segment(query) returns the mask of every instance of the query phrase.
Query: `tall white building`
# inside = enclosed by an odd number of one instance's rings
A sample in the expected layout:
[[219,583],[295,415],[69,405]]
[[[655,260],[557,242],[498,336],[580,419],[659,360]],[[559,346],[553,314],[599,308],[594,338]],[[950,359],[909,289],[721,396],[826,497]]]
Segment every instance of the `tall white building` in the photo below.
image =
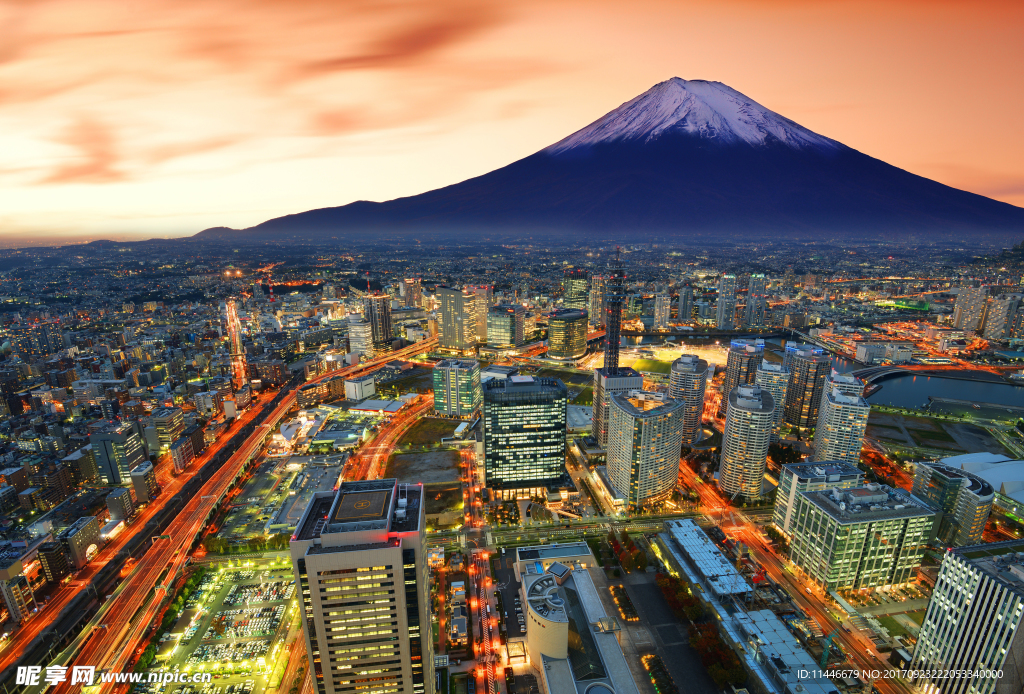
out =
[[625,394],[613,395],[610,400],[610,426],[607,454],[607,471],[618,498],[622,498],[630,510],[637,509],[650,502],[665,498],[674,489],[679,475],[680,453],[683,437],[682,431],[684,403],[659,393],[638,390]]
[[736,296],[737,285],[736,276],[732,274],[721,275],[719,282],[716,312],[716,327],[723,330],[735,330]]
[[627,393],[631,391],[643,389],[643,378],[637,371],[627,367],[623,367],[612,370],[605,368],[595,369],[593,384],[593,400],[592,433],[601,448],[606,449],[609,440],[610,400],[613,395]]
[[654,298],[654,329],[660,329],[667,330],[669,326],[671,307],[671,296],[667,294],[657,294]]
[[754,274],[750,277],[745,315],[745,325],[753,327],[761,327],[767,324],[767,277],[762,274]]
[[[909,669],[919,671],[922,676],[913,681],[922,694],[1017,694],[1024,691],[1024,633],[1020,622],[1024,614],[1024,542],[1015,540],[962,547],[945,552],[925,615]],[[987,676],[942,676],[948,671],[1001,672],[1002,678]]]
[[349,346],[350,352],[357,354],[364,358],[373,358],[375,354],[371,324],[358,314],[350,314],[347,318],[349,337]]
[[853,395],[845,395],[836,388],[832,388],[822,399],[814,440],[814,461],[843,461],[855,466],[860,461],[860,452],[870,413],[870,405],[861,397]]
[[989,289],[987,286],[976,287],[970,286],[964,286],[959,289],[954,306],[953,319],[953,327],[969,332],[976,332],[980,330],[983,322]]
[[762,360],[756,372],[755,383],[763,389],[771,393],[776,404],[774,422],[772,433],[772,441],[777,441],[779,437],[779,430],[783,420],[784,408],[790,375],[789,371],[783,364]]
[[864,381],[851,374],[840,374],[834,368],[825,380],[825,391],[829,392],[836,389],[845,395],[859,397],[863,396],[864,388]]
[[700,439],[704,404],[709,367],[708,362],[695,355],[682,355],[671,365],[669,396],[683,403],[682,436],[683,445],[692,445]]
[[725,426],[723,434],[721,461],[718,483],[721,491],[732,498],[757,499],[761,497],[768,451],[775,420],[775,402],[770,392],[756,385],[740,385],[729,392]]
[[318,694],[340,694],[354,691],[432,693],[434,681],[428,570],[424,546],[424,499],[422,485],[400,484],[396,479],[344,482],[337,491],[315,492],[298,524],[289,547],[299,591],[302,626],[313,683]]

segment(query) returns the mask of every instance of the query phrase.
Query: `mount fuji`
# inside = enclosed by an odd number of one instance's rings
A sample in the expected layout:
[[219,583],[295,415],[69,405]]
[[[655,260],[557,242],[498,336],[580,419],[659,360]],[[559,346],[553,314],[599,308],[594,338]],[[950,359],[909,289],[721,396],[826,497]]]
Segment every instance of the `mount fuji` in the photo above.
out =
[[199,232],[198,238],[211,240],[344,239],[414,235],[420,238],[602,237],[627,239],[637,233],[669,238],[710,237],[717,239],[748,236],[819,237],[823,235],[894,238],[925,233],[931,238],[961,238],[965,235],[1004,236],[1024,234],[1024,209],[935,182],[880,161],[803,127],[721,83],[674,78],[657,85],[570,136],[530,156],[479,177],[421,194],[380,203],[363,201],[281,217],[243,231],[220,227]]

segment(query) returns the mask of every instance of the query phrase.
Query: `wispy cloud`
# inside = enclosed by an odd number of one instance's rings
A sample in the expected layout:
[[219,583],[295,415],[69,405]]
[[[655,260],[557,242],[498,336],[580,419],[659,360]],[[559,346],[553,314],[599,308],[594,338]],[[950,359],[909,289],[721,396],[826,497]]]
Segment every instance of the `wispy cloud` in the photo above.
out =
[[68,162],[59,166],[39,182],[50,184],[85,183],[106,183],[124,180],[126,176],[118,167],[121,160],[114,135],[110,127],[90,117],[84,116],[77,120],[58,138],[58,142],[79,151]]

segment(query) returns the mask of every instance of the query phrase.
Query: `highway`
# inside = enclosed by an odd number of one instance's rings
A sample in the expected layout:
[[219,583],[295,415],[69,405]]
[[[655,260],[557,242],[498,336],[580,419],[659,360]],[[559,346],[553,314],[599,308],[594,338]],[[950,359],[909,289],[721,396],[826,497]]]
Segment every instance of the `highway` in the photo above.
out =
[[[76,656],[66,651],[56,664],[71,664],[95,666],[97,670],[123,671],[127,669],[141,651],[140,644],[189,556],[189,550],[206,525],[215,507],[229,491],[246,464],[259,453],[269,433],[294,406],[296,393],[295,389],[286,395],[259,427],[189,501],[163,534],[145,554],[89,627],[83,630],[83,639]],[[436,343],[436,338],[420,342],[393,353],[344,369],[323,374],[308,381],[315,382],[328,378],[351,375],[378,367],[389,361],[428,352]],[[79,690],[82,686],[65,683],[55,688],[58,692]],[[100,686],[100,691],[112,689],[115,685]]]
[[[89,586],[100,571],[139,533],[144,532],[149,521],[161,511],[189,479],[188,475],[175,476],[170,473],[173,468],[168,458],[157,467],[162,493],[146,506],[125,530],[101,550],[94,559],[67,584],[54,593],[49,601],[4,644],[0,656],[0,671],[5,671],[14,664],[30,643],[49,628],[81,590]],[[230,436],[224,435],[207,449],[192,465],[192,469],[199,469],[216,454],[230,440]],[[235,429],[248,423],[259,411],[260,407],[252,407],[240,417],[239,423],[232,426],[228,433],[233,433]],[[268,402],[277,392],[271,391],[269,395],[263,395]]]
[[414,403],[395,414],[376,436],[373,441],[359,452],[353,467],[358,470],[352,479],[365,480],[377,479],[386,469],[388,459],[393,452],[399,440],[420,418],[424,413],[433,407],[433,396],[419,396]]

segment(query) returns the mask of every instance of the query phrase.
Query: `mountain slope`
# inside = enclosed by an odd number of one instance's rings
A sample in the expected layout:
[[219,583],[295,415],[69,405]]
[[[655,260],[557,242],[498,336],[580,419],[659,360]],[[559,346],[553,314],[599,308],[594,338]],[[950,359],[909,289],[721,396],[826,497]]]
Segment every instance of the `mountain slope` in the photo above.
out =
[[1024,230],[1024,209],[952,188],[902,170],[813,132],[773,112],[721,83],[673,79],[656,86],[558,143],[493,172],[434,191],[381,203],[363,201],[274,219],[243,232],[221,228],[201,232],[200,237],[261,240],[296,236],[344,238],[366,232],[381,234],[426,233],[447,237],[466,234],[533,235],[579,233],[612,236],[640,232],[681,237],[701,233],[807,235],[848,233],[874,236],[923,232],[939,236],[971,234],[1018,234]]

